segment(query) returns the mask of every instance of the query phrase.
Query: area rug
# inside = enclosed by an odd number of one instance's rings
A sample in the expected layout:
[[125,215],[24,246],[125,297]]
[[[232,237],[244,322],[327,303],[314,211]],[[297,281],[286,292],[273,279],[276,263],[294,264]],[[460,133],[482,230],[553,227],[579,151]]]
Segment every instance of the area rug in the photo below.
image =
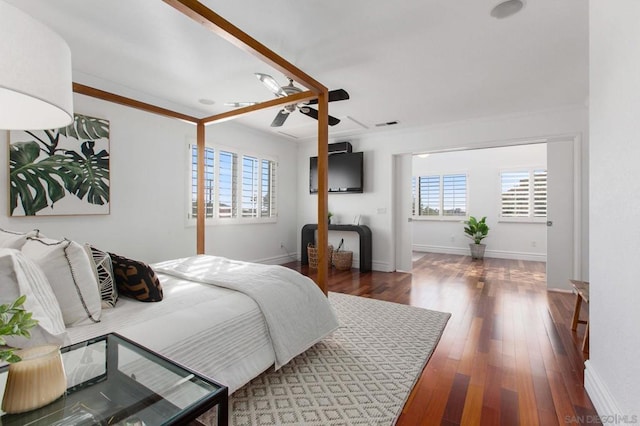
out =
[[[279,370],[270,369],[231,395],[229,403],[229,424],[234,426],[273,425],[391,425],[395,423],[414,385],[439,341],[450,314],[393,303],[329,292],[329,298],[341,324],[339,329]],[[198,418],[205,425],[215,424],[215,409]]]

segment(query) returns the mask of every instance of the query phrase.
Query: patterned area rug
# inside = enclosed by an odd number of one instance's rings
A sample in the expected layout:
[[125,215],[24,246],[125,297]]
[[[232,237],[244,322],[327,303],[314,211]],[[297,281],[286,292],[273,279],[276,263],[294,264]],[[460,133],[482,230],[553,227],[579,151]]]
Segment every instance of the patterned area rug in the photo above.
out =
[[[312,426],[341,425],[391,425],[395,423],[414,384],[439,341],[450,314],[393,303],[330,292],[329,298],[341,324],[338,330],[277,371],[270,369],[230,396],[229,409],[229,425],[308,425]],[[215,409],[198,419],[206,425],[215,425]]]

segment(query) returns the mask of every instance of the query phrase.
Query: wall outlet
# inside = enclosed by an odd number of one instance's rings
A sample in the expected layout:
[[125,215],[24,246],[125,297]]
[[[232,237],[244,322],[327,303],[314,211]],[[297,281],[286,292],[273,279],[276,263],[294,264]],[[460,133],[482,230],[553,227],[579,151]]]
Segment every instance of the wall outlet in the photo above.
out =
[[284,247],[284,242],[280,242],[280,248],[283,249]]
[[537,243],[536,241],[532,241],[531,244],[532,247],[537,247]]
[[450,238],[451,242],[454,242],[455,240],[455,236],[453,235],[452,234]]

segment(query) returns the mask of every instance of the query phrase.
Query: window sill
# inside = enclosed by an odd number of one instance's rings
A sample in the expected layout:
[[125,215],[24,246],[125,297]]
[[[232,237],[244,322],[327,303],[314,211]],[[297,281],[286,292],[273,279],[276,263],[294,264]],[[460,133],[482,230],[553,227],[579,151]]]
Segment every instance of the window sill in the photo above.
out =
[[[210,218],[205,220],[205,226],[215,226],[238,225],[247,225],[266,224],[270,224],[277,223],[277,217],[271,217],[269,218],[240,218],[220,219],[218,218],[214,219]],[[186,227],[196,227],[196,219],[187,219]]]
[[463,222],[468,220],[468,216],[413,216],[411,221],[418,222]]
[[507,217],[501,217],[498,219],[498,223],[512,223],[535,224],[546,224],[547,220],[547,218],[519,218],[515,217],[511,218]]

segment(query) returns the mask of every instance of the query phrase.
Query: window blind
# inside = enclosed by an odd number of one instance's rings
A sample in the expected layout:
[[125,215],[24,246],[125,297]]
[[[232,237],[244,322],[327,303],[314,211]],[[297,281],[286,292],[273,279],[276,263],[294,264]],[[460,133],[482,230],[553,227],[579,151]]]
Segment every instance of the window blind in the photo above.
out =
[[467,212],[467,176],[464,174],[456,174],[452,175],[443,175],[443,216],[466,216]]

